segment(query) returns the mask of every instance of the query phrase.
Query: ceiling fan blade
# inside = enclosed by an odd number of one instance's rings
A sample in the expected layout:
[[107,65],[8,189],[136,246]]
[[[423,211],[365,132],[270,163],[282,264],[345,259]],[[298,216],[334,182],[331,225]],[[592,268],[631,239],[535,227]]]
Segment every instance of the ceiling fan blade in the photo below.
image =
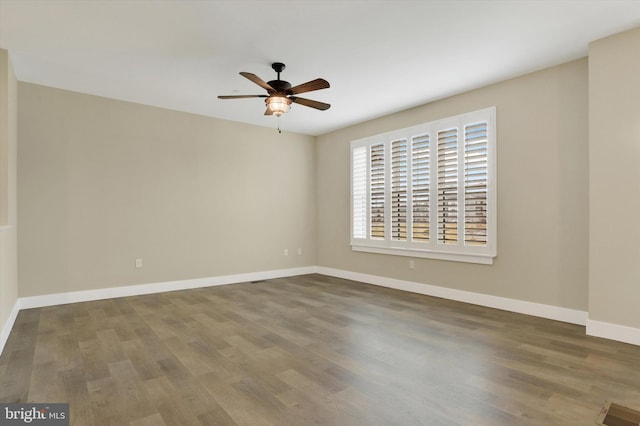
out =
[[240,72],[239,74],[253,82],[266,90],[270,94],[274,92],[276,92],[277,91],[260,78],[254,74],[246,72]]
[[264,114],[265,115],[273,115],[273,113],[270,108],[267,108]]
[[302,105],[320,110],[326,110],[330,108],[330,104],[325,103],[313,100],[291,96],[289,98],[292,102],[297,103]]
[[232,99],[251,98],[264,98],[269,97],[266,95],[222,95],[217,97],[220,99]]
[[298,94],[318,90],[328,88],[330,87],[330,83],[325,80],[320,78],[298,85],[288,90],[292,94]]

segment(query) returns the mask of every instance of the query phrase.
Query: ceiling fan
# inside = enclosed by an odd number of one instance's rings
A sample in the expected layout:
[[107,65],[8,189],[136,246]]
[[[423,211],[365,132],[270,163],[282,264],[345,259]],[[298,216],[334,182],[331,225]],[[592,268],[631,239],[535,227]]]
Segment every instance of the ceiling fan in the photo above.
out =
[[278,118],[288,111],[291,103],[295,103],[320,110],[326,110],[330,108],[330,104],[294,96],[303,93],[328,88],[331,86],[326,80],[319,78],[293,87],[289,82],[280,79],[280,74],[285,68],[285,64],[278,62],[271,64],[272,69],[277,73],[277,79],[272,81],[266,82],[254,74],[246,72],[240,72],[239,74],[258,85],[267,91],[268,95],[228,95],[218,96],[219,99],[263,98],[267,106],[265,115],[274,115]]

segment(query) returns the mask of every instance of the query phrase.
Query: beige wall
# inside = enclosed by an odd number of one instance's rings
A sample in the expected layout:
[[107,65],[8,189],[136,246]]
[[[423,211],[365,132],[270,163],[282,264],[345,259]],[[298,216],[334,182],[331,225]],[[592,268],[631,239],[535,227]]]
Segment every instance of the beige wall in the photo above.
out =
[[[11,127],[15,128],[16,121],[11,119],[11,114],[15,114],[16,107],[15,88],[16,83],[8,53],[6,50],[0,50],[0,85],[0,145],[0,228],[9,225],[9,143]],[[9,94],[9,90],[13,90],[13,97]]]
[[[588,114],[587,59],[582,59],[350,127],[319,137],[317,148],[318,265],[326,267],[375,275],[580,310],[587,310],[588,230]],[[349,148],[351,140],[495,105],[497,109],[498,181],[498,255],[492,266],[423,259],[415,259],[415,270],[409,270],[407,257],[351,252],[349,244]]]
[[[315,166],[313,137],[286,133],[278,134],[276,130],[161,109],[24,83],[19,83],[19,219],[22,227],[19,236],[19,259],[20,297],[146,283],[154,283],[315,265]],[[143,258],[143,268],[135,269],[135,258]],[[289,248],[289,256],[282,255],[285,248]]]
[[640,28],[594,42],[590,46],[589,53],[590,195],[589,319],[619,325],[640,328],[639,302],[640,298],[640,229],[637,225],[640,208],[640,86]]
[[[17,83],[7,50],[0,49],[0,136],[1,156],[0,163],[3,170],[0,174],[2,182],[2,194],[0,201],[3,205],[3,222],[0,231],[0,333],[3,330],[16,303],[18,294],[17,281],[17,258],[16,185],[16,164],[17,128]],[[4,342],[0,340],[0,350]]]

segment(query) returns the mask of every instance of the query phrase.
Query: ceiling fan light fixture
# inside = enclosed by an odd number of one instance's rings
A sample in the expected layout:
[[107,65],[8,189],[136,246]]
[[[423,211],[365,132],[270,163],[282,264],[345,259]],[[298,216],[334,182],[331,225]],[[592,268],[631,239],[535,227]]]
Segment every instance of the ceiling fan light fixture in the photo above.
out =
[[265,101],[269,109],[275,117],[280,117],[290,109],[291,100],[286,97],[278,95],[271,95]]
[[272,64],[272,68],[277,74],[277,79],[272,81],[266,82],[254,74],[247,72],[240,72],[241,75],[262,88],[267,91],[267,94],[257,95],[221,95],[217,97],[221,99],[263,98],[267,107],[264,116],[274,115],[280,117],[290,110],[290,104],[294,103],[322,111],[329,109],[331,105],[326,103],[299,97],[297,95],[303,93],[329,88],[330,84],[325,79],[318,78],[299,85],[293,86],[288,82],[280,79],[280,74],[286,66],[282,63],[277,62]]

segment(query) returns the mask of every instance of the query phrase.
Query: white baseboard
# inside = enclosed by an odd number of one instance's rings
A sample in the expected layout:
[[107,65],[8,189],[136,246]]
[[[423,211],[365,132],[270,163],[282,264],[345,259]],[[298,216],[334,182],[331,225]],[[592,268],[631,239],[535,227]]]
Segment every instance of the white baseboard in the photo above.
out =
[[471,292],[401,280],[323,267],[317,267],[317,273],[401,290],[483,306],[555,320],[585,326],[587,319],[587,312],[531,302]]
[[116,287],[99,289],[25,297],[19,298],[20,309],[25,309],[81,302],[100,300],[114,298],[149,294],[206,287],[278,278],[314,273],[317,270],[315,266],[257,272],[222,276],[137,285]]
[[621,325],[615,324],[592,320],[588,319],[586,325],[586,334],[591,336],[605,338],[635,345],[640,345],[640,329]]
[[3,351],[11,331],[15,323],[15,321],[19,312],[20,308],[19,300],[16,301],[8,317],[6,322],[0,331],[0,356]]
[[315,273],[362,282],[375,285],[499,309],[519,313],[585,326],[587,335],[606,338],[640,346],[640,329],[602,322],[589,320],[587,312],[542,304],[436,286],[366,274],[324,267],[310,266],[296,268],[239,274],[214,277],[99,289],[18,298],[6,322],[0,331],[0,354],[1,354],[17,317],[19,310],[56,305],[139,295],[264,280]]
[[0,331],[0,356],[3,351],[20,309],[26,309],[73,303],[140,295],[205,287],[264,280],[315,273],[318,268],[314,266],[296,268],[248,273],[186,280],[117,287],[34,296],[18,298],[6,322]]

